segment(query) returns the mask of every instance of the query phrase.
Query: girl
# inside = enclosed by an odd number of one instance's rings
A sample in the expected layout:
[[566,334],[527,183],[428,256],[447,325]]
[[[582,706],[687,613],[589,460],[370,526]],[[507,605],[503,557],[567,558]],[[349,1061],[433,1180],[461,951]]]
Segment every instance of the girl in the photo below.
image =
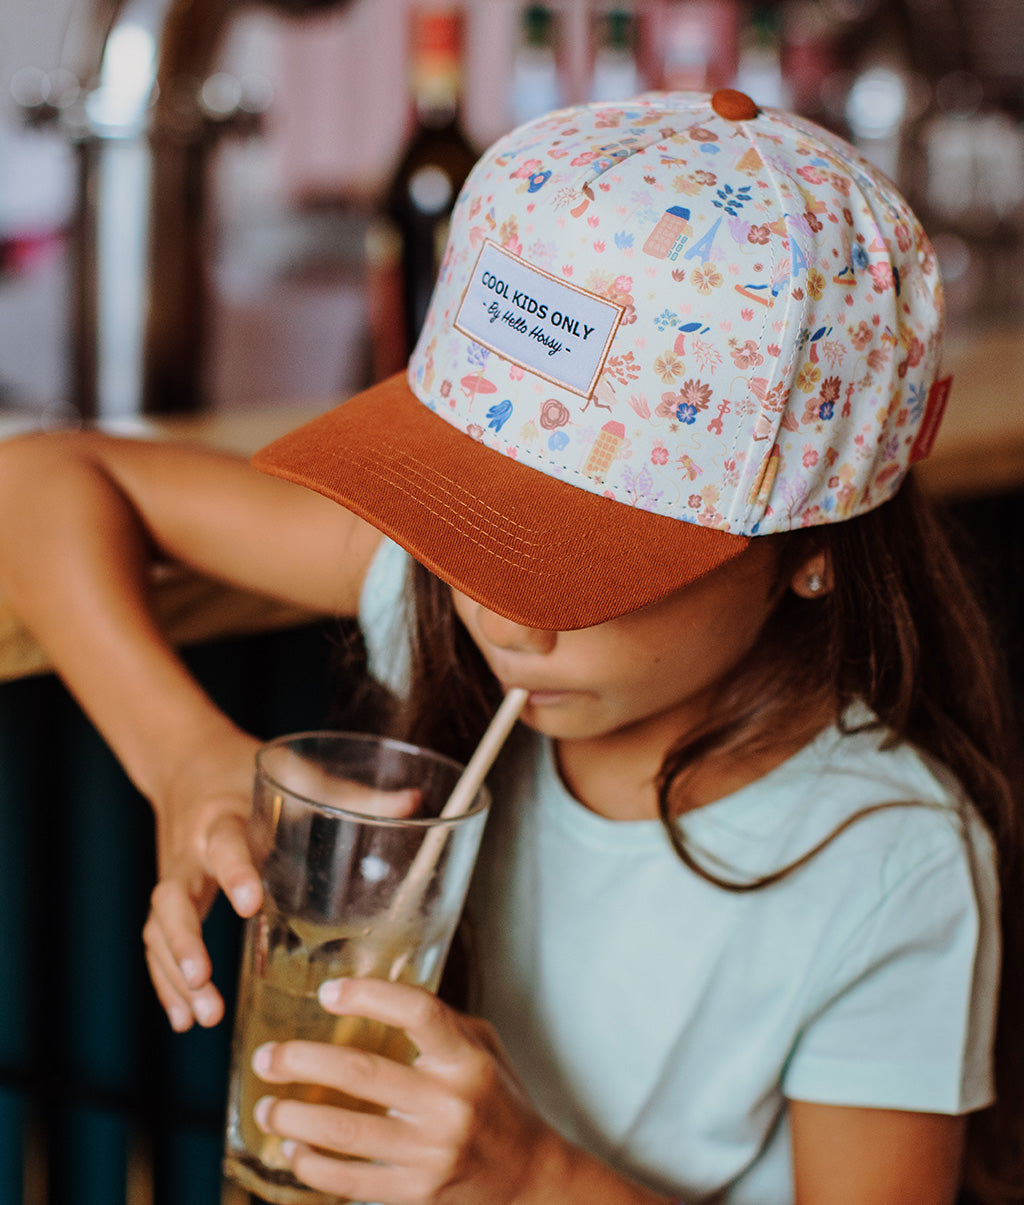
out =
[[[254,742],[214,709],[165,645],[144,602],[152,553],[321,609],[361,615],[373,675],[390,692],[393,729],[464,758],[505,688],[529,689],[523,724],[494,775],[495,806],[469,904],[478,973],[472,1016],[407,985],[355,980],[325,984],[323,1007],[404,1027],[421,1053],[411,1068],[347,1049],[288,1041],[259,1049],[254,1066],[268,1084],[256,1120],[285,1141],[297,1177],[329,1194],[388,1205],[712,1201],[741,1205],[946,1205],[966,1177],[981,1202],[1019,1201],[1019,827],[1006,708],[985,626],[935,517],[906,472],[927,451],[940,415],[941,296],[928,240],[891,184],[825,131],[727,92],[564,110],[514,132],[485,154],[461,194],[430,315],[406,376],[386,381],[264,450],[250,469],[194,450],[77,435],[28,440],[2,448],[4,489],[31,518],[0,536],[0,586],[30,622],[158,814],[161,871],[145,936],[152,979],[175,1028],[221,1019],[199,924],[218,886],[246,916],[261,902],[244,835]],[[292,1080],[338,1087],[383,1109],[368,1115],[277,1098],[274,1086]],[[1005,970],[999,979],[1000,891]]]

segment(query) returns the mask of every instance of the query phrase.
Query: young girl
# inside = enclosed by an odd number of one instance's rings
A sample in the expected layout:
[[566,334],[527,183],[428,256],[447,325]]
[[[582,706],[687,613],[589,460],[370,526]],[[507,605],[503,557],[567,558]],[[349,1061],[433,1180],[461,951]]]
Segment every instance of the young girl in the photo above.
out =
[[[298,1179],[338,1197],[396,1205],[724,1202],[734,1205],[945,1205],[967,1179],[980,1202],[1024,1201],[1020,1176],[1020,836],[1007,711],[983,620],[932,511],[906,472],[928,449],[941,413],[941,296],[928,240],[893,186],[831,134],[727,91],[564,110],[514,132],[484,155],[461,195],[432,308],[407,376],[388,380],[264,450],[250,468],[200,451],[81,434],[20,441],[0,449],[2,487],[27,518],[0,535],[0,587],[27,618],[158,814],[161,873],[145,935],[152,978],[175,1029],[221,1019],[199,924],[218,886],[246,916],[261,902],[244,835],[254,742],[214,709],[166,646],[145,603],[153,554],[326,611],[360,614],[374,678],[389,690],[395,731],[458,756],[468,756],[505,688],[527,687],[530,701],[492,780],[496,800],[468,907],[477,970],[471,1017],[413,987],[369,980],[326,983],[322,1006],[404,1027],[421,1053],[409,1068],[359,1051],[289,1041],[261,1048],[254,1065],[268,1086],[256,1120],[285,1143]],[[339,1088],[382,1107],[370,1115],[277,1098],[275,1086],[293,1080]]]

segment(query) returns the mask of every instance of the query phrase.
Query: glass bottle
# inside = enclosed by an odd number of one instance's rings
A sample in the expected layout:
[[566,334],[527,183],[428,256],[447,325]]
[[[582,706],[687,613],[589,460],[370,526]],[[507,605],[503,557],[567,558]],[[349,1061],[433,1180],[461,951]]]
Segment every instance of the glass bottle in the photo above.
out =
[[379,220],[371,225],[368,247],[370,321],[373,341],[373,376],[378,379],[404,367],[422,327],[444,250],[450,216],[461,187],[478,157],[461,127],[463,16],[459,7],[448,4],[421,4],[411,10],[410,86],[413,102],[413,128],[384,196]]

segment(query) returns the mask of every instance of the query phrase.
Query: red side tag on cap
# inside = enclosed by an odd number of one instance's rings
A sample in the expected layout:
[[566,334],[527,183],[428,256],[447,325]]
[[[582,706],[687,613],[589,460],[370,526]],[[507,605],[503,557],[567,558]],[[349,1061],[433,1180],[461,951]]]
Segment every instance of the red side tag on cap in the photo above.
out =
[[925,458],[930,454],[946,408],[952,385],[952,375],[934,382],[929,392],[921,425],[910,451],[909,465]]

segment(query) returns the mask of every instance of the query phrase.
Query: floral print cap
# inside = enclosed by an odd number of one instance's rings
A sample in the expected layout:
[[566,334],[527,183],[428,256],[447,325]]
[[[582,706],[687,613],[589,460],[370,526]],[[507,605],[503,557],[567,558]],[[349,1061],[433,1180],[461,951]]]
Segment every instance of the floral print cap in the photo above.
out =
[[408,385],[421,403],[459,430],[504,456],[593,494],[687,523],[748,536],[841,520],[871,509],[893,495],[911,463],[928,452],[946,395],[935,383],[942,329],[942,297],[934,253],[918,221],[891,182],[843,140],[806,120],[757,106],[740,92],[652,94],[625,104],[565,108],[517,129],[494,145],[475,167],[457,203],[437,288],[408,372]]
[[942,324],[941,292],[933,252],[919,224],[891,183],[844,142],[805,120],[759,108],[741,93],[650,95],[624,105],[591,105],[560,110],[512,132],[484,154],[459,195],[435,293],[407,372],[380,382],[280,439],[253,458],[257,467],[315,489],[367,519],[456,589],[515,622],[553,631],[587,627],[655,602],[739,555],[755,536],[846,519],[885,502],[931,444],[944,404],[946,382],[935,383]]

